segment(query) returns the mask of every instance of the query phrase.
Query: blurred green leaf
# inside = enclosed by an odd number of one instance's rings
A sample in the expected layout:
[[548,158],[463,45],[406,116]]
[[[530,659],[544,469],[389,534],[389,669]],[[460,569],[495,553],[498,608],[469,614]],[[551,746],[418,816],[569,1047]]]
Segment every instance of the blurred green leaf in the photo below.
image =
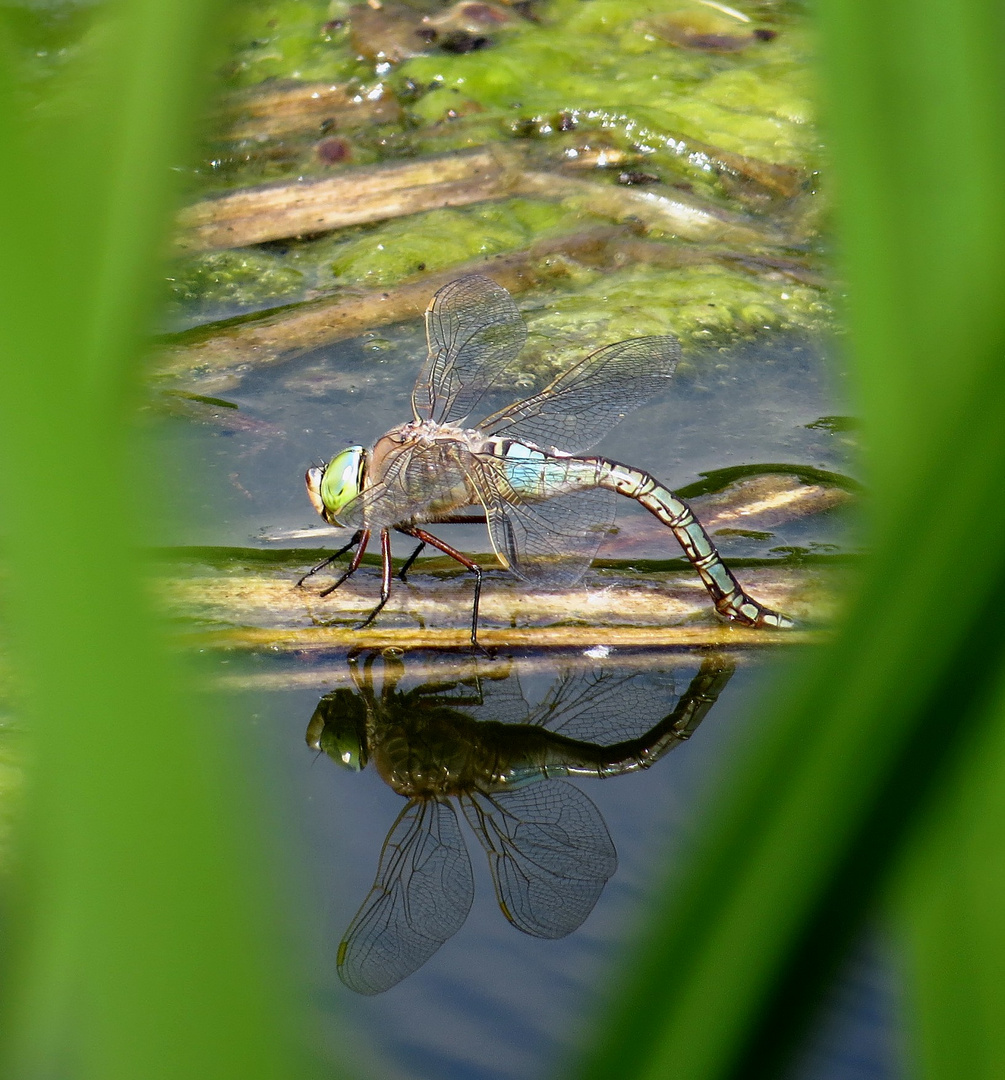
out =
[[[1005,920],[1002,916],[1002,899],[1005,894],[1005,682],[1000,668],[989,688],[993,696],[988,701],[991,723],[965,746],[956,769],[949,771],[939,795],[918,825],[907,853],[905,872],[896,876],[892,912],[901,929],[907,992],[903,995],[910,1024],[907,1043],[914,1073],[935,1080],[1001,1077],[1005,1072],[1005,1029],[1000,1021],[1005,1013]],[[938,730],[933,733],[933,741],[957,740],[957,716],[949,701]]]
[[[920,816],[940,797],[969,741],[984,738],[997,709],[993,696],[1004,641],[997,600],[1005,583],[1005,520],[1000,492],[1005,460],[1005,384],[1001,376],[1005,318],[1000,299],[1005,281],[1005,113],[999,61],[1005,29],[999,6],[978,0],[870,5],[843,0],[818,3],[827,118],[840,208],[840,255],[848,283],[852,357],[869,453],[873,556],[835,643],[781,680],[762,707],[756,745],[736,765],[688,872],[665,886],[640,937],[608,1020],[578,1075],[690,1078],[777,1075],[810,1018],[849,939],[875,901]],[[974,1027],[937,1011],[938,992],[924,992],[927,1056],[935,1075],[975,1075],[960,1066],[994,997],[974,984]],[[975,946],[996,955],[1004,918],[983,908],[968,920]],[[919,980],[932,979],[938,912],[928,912],[929,958],[916,966]],[[946,866],[950,875],[973,875],[978,843]],[[962,797],[954,812],[969,820],[978,802]],[[952,739],[936,738],[950,723]]]
[[[58,1075],[86,1078],[271,1077],[294,1075],[283,1002],[286,976],[272,945],[281,936],[265,885],[269,873],[238,839],[253,810],[216,726],[192,700],[177,662],[170,662],[151,614],[138,549],[145,536],[143,507],[157,478],[138,454],[130,427],[140,354],[176,188],[174,167],[184,161],[191,117],[205,79],[214,5],[198,0],[121,0],[92,10],[60,63],[41,74],[22,59],[33,28],[60,14],[43,8],[0,15],[0,142],[5,149],[0,202],[0,490],[9,626],[31,735],[28,795],[18,863],[7,903],[2,1061],[6,1075],[21,1080]],[[42,562],[38,530],[55,520],[65,529],[66,559]]]

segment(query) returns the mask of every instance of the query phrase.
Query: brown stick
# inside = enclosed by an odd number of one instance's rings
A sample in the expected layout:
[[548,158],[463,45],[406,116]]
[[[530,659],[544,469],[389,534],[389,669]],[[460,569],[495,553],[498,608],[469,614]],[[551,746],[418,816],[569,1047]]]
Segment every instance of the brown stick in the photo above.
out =
[[[646,647],[699,647],[762,648],[770,646],[820,643],[828,637],[824,631],[766,631],[727,626],[709,625],[697,627],[631,628],[562,627],[483,629],[479,635],[480,644],[489,648],[583,648],[600,646],[637,648]],[[395,647],[404,649],[470,647],[470,638],[467,629],[408,629],[370,628],[359,633],[347,628],[316,627],[307,629],[276,629],[242,628],[189,633],[181,637],[182,643],[191,648],[297,651],[314,649]]]
[[341,85],[324,82],[300,82],[292,80],[284,83],[270,83],[255,88],[251,91],[233,95],[224,100],[217,116],[221,138],[235,140],[282,136],[315,132],[319,135],[329,130],[342,131],[373,123],[384,123],[400,120],[401,107],[391,92],[382,88],[379,94],[362,95]]
[[631,219],[691,241],[741,244],[784,245],[787,239],[769,224],[750,217],[719,208],[696,196],[674,190],[648,191],[596,183],[584,179],[545,172],[522,172],[514,178],[514,193],[533,197],[569,200],[586,211],[620,221]]
[[619,221],[634,220],[691,241],[778,246],[786,243],[785,235],[758,219],[728,211],[696,196],[676,191],[641,191],[548,172],[526,171],[521,153],[498,147],[370,168],[348,170],[330,178],[249,188],[203,200],[183,210],[177,219],[182,231],[176,243],[182,253],[239,247],[277,239],[310,235],[352,225],[390,219],[430,210],[505,198],[517,194],[552,200],[569,200],[589,212]]
[[473,152],[347,171],[331,178],[250,188],[204,200],[180,212],[178,220],[182,230],[176,247],[184,253],[238,247],[266,241],[306,235],[441,208],[500,198],[510,194],[512,186],[512,161],[498,151],[486,149]]

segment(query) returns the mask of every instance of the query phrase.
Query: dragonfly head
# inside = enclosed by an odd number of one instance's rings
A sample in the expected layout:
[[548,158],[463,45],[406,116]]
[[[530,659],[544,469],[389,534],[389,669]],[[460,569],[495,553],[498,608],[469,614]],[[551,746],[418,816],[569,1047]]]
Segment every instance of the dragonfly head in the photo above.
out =
[[358,772],[365,768],[368,761],[366,741],[366,706],[357,694],[347,688],[339,688],[322,697],[317,706],[306,733],[307,742],[312,749],[321,751],[348,771]]
[[367,454],[363,446],[352,446],[339,453],[323,468],[314,467],[308,470],[305,476],[308,495],[313,506],[324,520],[333,525],[340,526],[339,514],[361,493],[367,464]]

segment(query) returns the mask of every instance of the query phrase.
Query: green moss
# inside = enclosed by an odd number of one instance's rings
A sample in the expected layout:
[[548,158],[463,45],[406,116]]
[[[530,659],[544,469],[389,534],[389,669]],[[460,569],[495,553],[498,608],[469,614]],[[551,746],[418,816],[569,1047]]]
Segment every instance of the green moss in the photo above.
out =
[[209,305],[248,306],[291,297],[303,291],[305,275],[285,263],[279,257],[257,252],[236,250],[203,254],[179,262],[168,279],[169,295],[174,302]]
[[[578,116],[579,124],[620,130],[626,142],[643,143],[649,152],[660,153],[675,133],[774,163],[811,168],[817,148],[812,126],[811,82],[806,73],[808,46],[805,32],[793,22],[780,27],[773,41],[755,41],[741,51],[724,55],[673,46],[652,33],[653,24],[687,6],[678,1],[624,4],[621,0],[594,0],[590,4],[561,0],[545,8],[547,26],[524,23],[494,48],[461,56],[439,54],[415,58],[401,64],[397,78],[424,86],[438,85],[413,105],[415,116],[427,123],[439,120],[460,102],[514,118],[552,115],[563,112],[599,113],[600,117]],[[758,25],[732,22],[743,30]]]
[[[448,152],[533,132],[551,141],[555,161],[578,144],[606,143],[646,159],[668,179],[683,176],[700,191],[732,201],[737,194],[721,188],[714,166],[679,140],[697,140],[723,150],[811,172],[819,166],[812,105],[813,87],[807,64],[811,51],[804,19],[784,5],[747,3],[750,23],[734,19],[694,0],[590,0],[556,0],[538,5],[540,23],[512,15],[508,25],[490,30],[491,47],[461,55],[435,49],[390,68],[379,65],[380,77],[390,83],[408,109],[411,122],[355,133],[353,161],[362,164],[418,153]],[[230,30],[233,52],[224,72],[230,86],[247,86],[272,78],[325,79],[364,85],[375,78],[374,63],[357,56],[350,36],[349,0],[250,0],[232,9]],[[309,139],[293,139],[266,146],[212,147],[213,166],[201,170],[212,186],[322,173]],[[680,47],[665,39],[665,26],[682,22],[702,27],[713,24],[748,41],[744,48],[728,53]],[[552,121],[559,115],[571,117],[577,133],[570,134]],[[776,34],[771,40],[754,40],[754,28]]]
[[[723,173],[697,143],[798,170],[791,187],[819,166],[809,62],[812,44],[800,7],[789,2],[737,0],[749,23],[690,0],[553,0],[537,4],[538,23],[511,14],[509,25],[489,32],[491,47],[461,55],[436,49],[375,73],[374,64],[356,57],[346,25],[330,25],[349,16],[350,0],[247,0],[230,15],[235,58],[227,73],[231,84],[248,85],[271,77],[371,81],[378,77],[391,85],[409,114],[404,122],[349,131],[355,165],[415,154],[431,154],[515,138],[523,139],[530,167],[547,171],[564,159],[579,160],[579,148],[619,148],[640,169],[686,185],[724,207],[755,211],[767,223],[777,208],[786,214],[779,227],[803,239],[813,236],[817,199],[788,204],[774,187]],[[186,263],[171,286],[176,299],[206,303],[248,305],[287,299],[306,288],[387,287],[418,272],[443,270],[483,256],[525,248],[551,234],[581,230],[605,220],[575,207],[573,198],[560,205],[515,198],[501,203],[435,211],[285,244],[283,253],[259,251],[204,256]],[[830,310],[820,291],[785,280],[749,274],[709,257],[707,262],[678,269],[644,266],[603,274],[568,260],[555,260],[553,277],[569,287],[539,316],[530,311],[533,336],[569,341],[561,360],[531,346],[528,362],[539,375],[605,342],[672,329],[689,345],[723,342],[768,330],[830,326]],[[248,139],[234,150],[227,183],[313,174],[319,169],[310,134],[257,146]],[[674,45],[681,26],[731,35],[743,46],[732,51]]]
[[345,81],[351,78],[372,75],[372,69],[359,62],[348,45],[348,30],[330,28],[329,0],[244,0],[229,6],[227,31],[232,44],[231,58],[223,69],[223,76],[230,87],[251,86],[270,78]]
[[362,236],[337,245],[330,269],[340,282],[378,287],[389,285],[422,269],[433,271],[485,256],[523,248],[543,237],[584,227],[582,215],[574,214],[555,204],[538,203],[521,198],[458,210],[438,210],[388,222]]
[[832,311],[825,295],[819,290],[789,281],[754,275],[727,266],[713,263],[671,269],[638,265],[616,273],[585,271],[574,293],[544,297],[536,307],[524,309],[530,333],[526,355],[526,369],[541,383],[579,358],[604,345],[631,337],[672,333],[680,338],[686,352],[696,353],[701,347],[722,346],[763,332],[793,330],[813,333],[832,328]]

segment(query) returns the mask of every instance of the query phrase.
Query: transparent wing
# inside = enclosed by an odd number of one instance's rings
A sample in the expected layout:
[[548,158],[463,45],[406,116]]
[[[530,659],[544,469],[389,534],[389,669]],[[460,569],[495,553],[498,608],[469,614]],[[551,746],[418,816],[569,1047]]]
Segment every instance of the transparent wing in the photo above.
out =
[[660,722],[672,709],[676,701],[674,673],[662,670],[638,671],[609,668],[590,671],[562,672],[526,720],[567,737],[600,745],[608,745],[640,736]]
[[[520,460],[518,464],[506,459],[473,454],[470,466],[473,483],[485,510],[493,547],[503,563],[524,579],[541,584],[570,587],[580,580],[614,522],[617,496],[612,490],[589,486],[594,469],[587,463],[553,457],[541,462]],[[556,491],[556,495],[529,501],[523,493]]]
[[467,478],[472,467],[473,455],[450,443],[437,443],[427,446],[417,445],[400,453],[378,482],[369,486],[340,513],[340,520],[349,527],[373,529],[391,527],[400,523],[429,521],[435,518],[437,507],[456,502],[457,495],[468,490]]
[[468,275],[445,286],[435,294],[425,314],[428,354],[414,387],[412,398],[414,412],[417,417],[443,423],[461,419],[469,414],[507,365],[518,356],[526,340],[527,330],[515,304],[507,291],[484,276]]
[[482,430],[517,440],[528,440],[546,448],[555,448],[570,453],[581,453],[594,444],[629,413],[666,386],[680,359],[680,343],[674,336],[654,336],[627,340],[598,350],[556,378],[541,392],[494,414],[479,425]]
[[734,673],[737,665],[727,656],[713,654],[704,658],[679,696],[676,689],[681,671],[656,668],[645,670],[604,669],[588,672],[562,672],[530,715],[527,722],[536,723],[566,737],[602,746],[639,739],[660,727],[671,728],[677,733],[673,746],[689,737],[711,710]]
[[487,853],[499,905],[508,920],[523,932],[542,938],[561,938],[576,929],[592,911],[606,883],[616,870],[617,856],[601,813],[588,797],[570,783],[552,779],[494,794],[478,793],[462,798],[463,811]]
[[485,679],[481,680],[483,700],[482,704],[472,711],[476,719],[493,721],[506,724],[525,724],[531,708],[526,699],[518,675],[514,672],[501,679],[490,681]]
[[470,860],[453,806],[434,800],[412,800],[401,813],[385,840],[374,885],[349,927],[338,949],[338,972],[343,982],[357,993],[371,995],[385,991],[422,966],[463,924],[471,905],[474,889]]

